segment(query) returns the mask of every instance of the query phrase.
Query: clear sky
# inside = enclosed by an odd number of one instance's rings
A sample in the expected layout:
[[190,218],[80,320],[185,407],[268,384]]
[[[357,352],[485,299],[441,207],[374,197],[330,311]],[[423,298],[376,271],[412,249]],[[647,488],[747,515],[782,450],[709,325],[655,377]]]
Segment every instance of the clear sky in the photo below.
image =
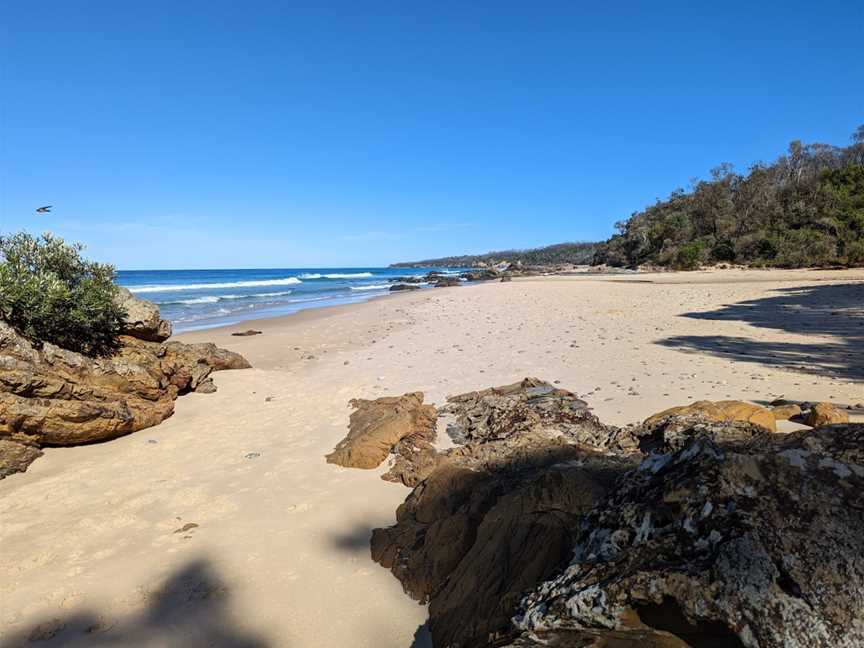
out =
[[[726,160],[745,170],[751,161],[775,159],[792,139],[846,145],[854,128],[864,121],[864,2],[408,2],[170,1],[0,0],[0,230],[48,230],[87,244],[90,256],[127,268],[274,267],[380,265],[400,260],[608,237],[616,222]],[[35,207],[53,204],[50,215],[35,214]]]

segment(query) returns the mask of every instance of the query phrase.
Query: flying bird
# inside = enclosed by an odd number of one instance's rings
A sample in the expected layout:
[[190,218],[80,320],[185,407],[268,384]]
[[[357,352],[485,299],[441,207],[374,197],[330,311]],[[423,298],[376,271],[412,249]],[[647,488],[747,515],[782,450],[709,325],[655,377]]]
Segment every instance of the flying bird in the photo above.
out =
[[52,207],[52,205],[47,205],[49,206],[45,206],[37,208],[36,211],[38,213],[49,213]]

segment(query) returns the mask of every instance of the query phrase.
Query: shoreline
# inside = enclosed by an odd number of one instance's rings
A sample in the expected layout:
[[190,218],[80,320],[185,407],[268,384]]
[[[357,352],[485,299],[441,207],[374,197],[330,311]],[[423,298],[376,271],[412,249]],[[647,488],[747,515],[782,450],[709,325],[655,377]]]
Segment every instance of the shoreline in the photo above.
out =
[[[392,574],[370,560],[369,537],[373,528],[391,525],[408,488],[378,479],[388,466],[368,471],[328,465],[323,457],[346,435],[350,400],[423,391],[426,402],[441,406],[446,396],[512,383],[531,375],[577,393],[604,423],[623,426],[675,405],[707,399],[864,401],[864,271],[767,271],[533,277],[429,290],[181,334],[175,338],[187,342],[208,341],[245,355],[254,368],[213,374],[217,393],[181,396],[173,416],[157,426],[101,444],[47,450],[27,471],[0,481],[0,638],[42,627],[57,633],[39,645],[86,646],[93,625],[108,643],[118,628],[143,627],[156,609],[176,610],[168,623],[147,630],[177,633],[173,645],[192,645],[215,632],[234,638],[255,638],[261,645],[390,648],[428,647],[425,608],[408,598]],[[233,338],[231,331],[261,329],[263,335]]]

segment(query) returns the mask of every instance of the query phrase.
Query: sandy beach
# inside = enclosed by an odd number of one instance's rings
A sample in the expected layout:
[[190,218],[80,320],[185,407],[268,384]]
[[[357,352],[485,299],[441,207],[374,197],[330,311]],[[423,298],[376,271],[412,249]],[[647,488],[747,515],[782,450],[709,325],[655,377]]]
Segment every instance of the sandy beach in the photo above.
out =
[[[38,639],[45,646],[118,645],[112,637],[120,628],[140,646],[405,647],[430,645],[423,628],[427,611],[404,594],[396,578],[369,558],[370,529],[390,524],[409,489],[377,478],[387,467],[369,471],[346,469],[325,463],[324,456],[346,434],[350,399],[423,391],[427,402],[442,404],[445,396],[538,376],[580,394],[604,423],[627,424],[672,406],[700,399],[739,399],[765,403],[777,398],[850,404],[864,403],[864,270],[822,271],[732,270],[687,273],[542,277],[392,295],[358,305],[330,308],[178,336],[185,341],[210,341],[246,356],[255,369],[217,373],[215,394],[191,394],[178,399],[175,415],[160,425],[104,444],[50,449],[25,472],[0,481],[0,645],[11,646]],[[263,332],[251,338],[229,335],[249,327]]]

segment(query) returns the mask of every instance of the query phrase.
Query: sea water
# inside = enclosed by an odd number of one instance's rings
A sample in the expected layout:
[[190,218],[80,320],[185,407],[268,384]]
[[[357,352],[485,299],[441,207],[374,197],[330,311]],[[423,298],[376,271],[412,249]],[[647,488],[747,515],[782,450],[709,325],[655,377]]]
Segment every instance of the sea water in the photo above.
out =
[[422,268],[288,268],[281,269],[185,270],[118,271],[118,283],[140,297],[152,301],[159,306],[163,318],[171,320],[177,332],[235,324],[245,320],[285,315],[304,309],[359,302],[388,293],[390,287],[399,276],[422,276],[433,270],[449,274],[457,273],[459,269]]

